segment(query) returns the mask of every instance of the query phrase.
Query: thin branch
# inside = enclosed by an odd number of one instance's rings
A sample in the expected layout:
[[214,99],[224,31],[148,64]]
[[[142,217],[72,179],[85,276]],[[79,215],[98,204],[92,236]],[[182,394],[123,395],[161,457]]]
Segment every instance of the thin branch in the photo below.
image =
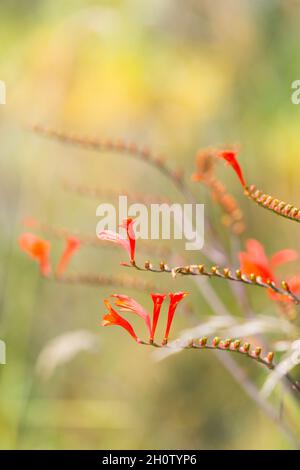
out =
[[268,279],[265,283],[260,277],[253,274],[247,275],[243,273],[239,269],[235,270],[235,274],[232,274],[229,268],[223,268],[221,272],[217,266],[212,266],[208,271],[203,264],[180,266],[171,268],[163,262],[160,263],[159,267],[155,267],[148,261],[146,261],[143,268],[134,263],[128,264],[123,262],[122,266],[134,268],[140,271],[147,271],[157,273],[170,273],[174,278],[178,275],[205,276],[211,278],[218,278],[231,281],[238,282],[248,285],[261,287],[266,289],[270,289],[276,293],[287,297],[293,301],[293,303],[298,304],[300,303],[300,298],[292,292],[287,282],[283,280],[281,284],[282,288],[280,288],[272,281]]
[[246,343],[242,344],[241,340],[239,339],[234,340],[230,339],[221,340],[219,337],[215,337],[209,344],[207,337],[202,337],[199,339],[191,339],[187,345],[182,345],[178,344],[178,347],[171,346],[168,344],[162,344],[162,345],[155,343],[152,344],[147,342],[142,344],[156,347],[157,348],[186,349],[209,350],[215,350],[226,351],[236,353],[245,357],[249,358],[258,363],[266,367],[272,371],[275,367],[273,362],[274,354],[273,352],[269,352],[266,357],[261,357],[262,347],[257,347],[251,351],[251,343]]

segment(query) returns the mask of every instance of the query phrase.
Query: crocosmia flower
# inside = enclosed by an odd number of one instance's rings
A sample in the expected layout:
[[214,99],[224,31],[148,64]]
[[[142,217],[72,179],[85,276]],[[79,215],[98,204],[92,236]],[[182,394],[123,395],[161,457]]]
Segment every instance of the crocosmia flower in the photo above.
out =
[[150,317],[147,311],[135,300],[125,295],[115,294],[111,295],[117,300],[115,300],[115,304],[118,308],[119,306],[120,311],[129,311],[136,314],[141,317],[145,322],[150,335],[151,333],[151,326]]
[[51,270],[49,259],[50,249],[50,242],[39,238],[31,233],[23,233],[19,238],[19,244],[22,250],[28,254],[28,255],[39,263],[41,273],[45,276],[47,276],[50,274]]
[[170,301],[169,305],[168,314],[167,325],[164,337],[163,344],[166,344],[168,341],[169,332],[171,327],[174,315],[177,307],[179,303],[184,297],[188,295],[188,292],[179,292],[177,293],[170,293],[169,296]]
[[246,187],[246,183],[240,166],[237,160],[237,151],[233,150],[220,150],[215,154],[219,157],[225,160],[233,169],[237,175],[241,183],[244,188]]
[[166,295],[164,294],[157,294],[152,293],[151,295],[153,303],[153,314],[151,331],[150,338],[150,342],[153,342],[157,325],[157,324],[159,317],[162,304],[166,297]]
[[122,225],[121,223],[121,227],[126,228],[127,238],[129,242],[130,254],[130,261],[134,263],[135,255],[135,242],[136,244],[134,229],[133,230],[134,220],[131,218],[126,218],[128,219],[124,219]]
[[[263,282],[271,281],[277,284],[277,280],[275,272],[277,267],[288,262],[294,261],[298,258],[298,254],[295,250],[287,249],[280,250],[269,259],[266,254],[264,248],[261,243],[254,239],[251,239],[246,242],[246,251],[239,254],[241,270],[244,274],[248,275],[253,274],[260,277]],[[288,281],[287,281],[290,288],[294,293],[300,290],[300,276],[295,276]],[[288,298],[275,294],[277,293],[269,289],[269,295],[273,298],[279,300],[289,300]]]
[[69,236],[66,240],[66,245],[58,264],[56,272],[58,276],[62,275],[65,272],[70,261],[75,252],[80,248],[80,240],[77,238],[73,236]]
[[130,218],[126,218],[120,226],[126,229],[127,238],[122,237],[120,234],[110,230],[105,230],[101,231],[98,235],[99,239],[106,241],[115,243],[123,247],[127,252],[129,256],[131,262],[134,263],[135,251],[135,237],[133,228],[134,220]]
[[121,327],[127,331],[132,337],[135,341],[140,342],[140,341],[135,332],[133,328],[129,322],[118,314],[112,307],[108,300],[106,298],[104,301],[108,311],[108,313],[103,316],[102,325],[103,326],[109,326],[116,325]]

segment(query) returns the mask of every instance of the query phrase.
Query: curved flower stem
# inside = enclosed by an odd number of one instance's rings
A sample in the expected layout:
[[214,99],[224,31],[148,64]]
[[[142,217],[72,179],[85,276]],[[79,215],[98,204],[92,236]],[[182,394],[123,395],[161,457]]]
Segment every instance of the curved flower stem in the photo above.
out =
[[[269,352],[266,357],[261,357],[261,350],[260,346],[250,351],[250,343],[245,343],[240,347],[241,340],[236,340],[232,341],[231,339],[221,340],[216,337],[210,344],[206,343],[208,338],[204,337],[197,340],[193,339],[186,345],[176,347],[166,344],[166,345],[155,343],[142,342],[141,344],[158,348],[166,349],[176,349],[188,350],[186,349],[201,350],[226,351],[238,354],[253,360],[255,362],[262,365],[270,370],[274,370],[276,366],[273,361],[274,354],[273,352]],[[286,376],[293,390],[300,392],[300,384],[296,381],[293,380],[291,376],[288,373]]]
[[[195,339],[192,340],[186,345],[175,347],[168,344],[164,345],[163,344],[143,342],[142,345],[152,346],[156,348],[167,349],[178,349],[187,350],[191,349],[195,350],[208,350],[233,352],[251,359],[256,362],[266,367],[270,370],[275,369],[275,365],[273,362],[273,353],[268,353],[272,355],[272,359],[264,358],[260,357],[261,348],[257,348],[251,352],[249,343],[245,343],[245,345],[240,347],[240,340],[233,341],[229,339],[225,340],[221,340],[218,338],[214,338],[211,344],[207,344],[207,338],[201,338],[197,340]],[[298,390],[300,391],[300,387]]]
[[260,206],[271,211],[276,214],[294,221],[300,222],[300,208],[293,205],[285,202],[270,195],[266,194],[261,190],[257,189],[255,185],[250,186],[245,188],[244,193],[247,197],[255,202]]
[[239,269],[235,270],[235,274],[232,274],[229,268],[224,268],[221,270],[216,266],[212,266],[208,271],[203,264],[197,265],[188,265],[171,268],[163,262],[160,263],[159,267],[155,267],[147,260],[142,268],[135,263],[129,264],[121,264],[126,267],[132,267],[140,271],[147,271],[157,273],[170,273],[174,278],[178,275],[205,276],[212,278],[219,278],[226,280],[243,283],[243,284],[260,287],[273,290],[277,294],[283,295],[289,298],[296,304],[300,304],[300,298],[290,290],[288,283],[285,281],[281,281],[282,288],[279,288],[272,280],[265,282],[259,277],[253,274],[247,275],[242,273]]

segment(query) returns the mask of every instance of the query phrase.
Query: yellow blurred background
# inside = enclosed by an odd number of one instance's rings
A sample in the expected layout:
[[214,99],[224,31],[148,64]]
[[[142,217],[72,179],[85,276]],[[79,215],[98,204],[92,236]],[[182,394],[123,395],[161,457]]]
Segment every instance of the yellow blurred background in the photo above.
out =
[[[98,449],[263,448],[290,448],[291,444],[284,433],[250,399],[212,354],[186,351],[157,363],[148,348],[139,347],[118,329],[102,329],[103,298],[114,292],[130,294],[150,309],[150,300],[146,294],[138,290],[104,286],[67,285],[41,279],[36,268],[17,247],[17,239],[22,230],[22,218],[31,216],[41,221],[94,235],[97,221],[95,213],[99,200],[78,195],[64,189],[63,180],[97,187],[106,190],[143,192],[181,200],[174,186],[154,169],[123,155],[93,152],[42,138],[27,127],[37,123],[57,129],[102,138],[122,138],[167,154],[170,169],[183,168],[186,179],[200,202],[204,202],[222,240],[226,240],[226,231],[219,223],[218,214],[203,188],[189,181],[194,169],[194,158],[198,149],[210,145],[240,144],[239,159],[248,178],[269,193],[299,204],[300,107],[291,103],[291,82],[300,78],[299,43],[300,4],[292,0],[268,2],[255,1],[163,0],[88,1],[2,0],[0,7],[0,77],[7,85],[7,104],[0,106],[1,169],[0,254],[0,336],[7,344],[7,364],[0,366],[0,448]],[[300,246],[298,224],[285,222],[244,199],[236,180],[229,170],[220,168],[221,175],[245,212],[247,231],[243,239],[254,237],[264,244],[268,253],[287,247],[296,249]],[[199,315],[197,320],[185,312],[175,318],[172,336],[215,313],[190,280],[175,280],[132,272],[126,273],[157,284],[162,291],[188,289],[191,293],[188,301]],[[72,270],[112,275],[123,275],[119,263],[123,252],[106,247],[84,247],[72,262]],[[38,366],[41,353],[55,338],[70,334],[69,341],[86,340],[89,347],[58,365],[48,374]],[[236,304],[227,285],[215,282],[214,287],[230,312],[242,318],[243,313]],[[263,293],[256,290],[249,294],[257,312],[271,314],[272,306]],[[263,383],[266,373],[241,359],[240,363],[259,386]],[[61,241],[53,240],[53,256],[56,261],[61,249]],[[192,261],[201,262],[201,252],[189,254]]]

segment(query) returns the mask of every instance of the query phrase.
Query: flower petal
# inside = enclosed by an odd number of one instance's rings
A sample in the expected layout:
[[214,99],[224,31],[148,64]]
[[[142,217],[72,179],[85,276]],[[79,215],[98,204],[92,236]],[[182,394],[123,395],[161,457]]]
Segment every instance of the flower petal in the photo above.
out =
[[265,282],[268,280],[274,280],[274,276],[270,269],[263,264],[258,263],[255,259],[254,259],[246,252],[242,252],[239,254],[240,266],[241,272],[247,275],[253,274],[262,278],[263,282]]
[[188,292],[178,292],[176,293],[169,293],[169,298],[170,300],[168,312],[168,317],[166,329],[164,337],[163,344],[166,344],[168,340],[169,333],[173,319],[178,303],[185,297],[188,295]]
[[127,252],[130,258],[131,252],[130,245],[129,241],[120,236],[119,234],[110,230],[102,230],[98,235],[98,239],[102,240],[115,243],[118,245],[123,247]]
[[285,263],[294,261],[298,259],[298,254],[296,250],[288,249],[284,249],[279,251],[273,255],[270,261],[271,267],[275,268],[280,265]]
[[166,297],[166,294],[161,294],[155,293],[157,294],[152,293],[151,295],[153,303],[153,312],[152,325],[150,337],[150,342],[153,342],[154,340],[155,333],[160,312],[162,304]]
[[120,308],[120,311],[129,311],[138,315],[144,320],[148,329],[150,335],[151,331],[151,326],[150,317],[147,311],[134,299],[125,295],[115,294],[111,296],[118,300],[115,301],[115,305]]
[[127,233],[127,237],[129,242],[130,250],[129,254],[130,256],[130,261],[134,263],[135,255],[135,243],[136,243],[134,230],[133,227],[135,221],[131,218],[126,218],[128,219],[124,219],[121,225],[121,227],[125,228]]
[[112,307],[107,299],[105,299],[104,302],[108,310],[107,314],[103,316],[102,325],[103,326],[110,326],[115,325],[119,326],[123,328],[132,336],[135,341],[140,342],[140,341],[130,323],[119,315]]
[[39,262],[40,268],[41,273],[46,276],[50,275],[51,269],[49,260],[50,248],[50,242],[46,240],[41,239],[37,237],[31,233],[23,233],[19,238],[19,245],[23,251],[27,253],[30,257]]
[[218,152],[217,151],[216,155],[221,158],[228,162],[233,169],[237,175],[243,187],[246,187],[246,182],[245,182],[241,168],[237,160],[237,152],[233,150],[222,150]]
[[66,240],[66,245],[64,250],[58,263],[58,265],[56,271],[57,275],[62,275],[66,270],[71,258],[74,254],[80,247],[81,242],[78,238],[71,236],[69,236]]
[[294,275],[294,276],[290,278],[287,282],[288,285],[290,289],[293,293],[297,293],[300,292],[300,275]]
[[258,241],[254,239],[248,239],[246,242],[246,247],[247,251],[239,254],[241,270],[246,275],[254,274],[261,277],[264,282],[268,279],[275,280],[275,277],[270,265],[269,261],[266,255],[263,245]]

